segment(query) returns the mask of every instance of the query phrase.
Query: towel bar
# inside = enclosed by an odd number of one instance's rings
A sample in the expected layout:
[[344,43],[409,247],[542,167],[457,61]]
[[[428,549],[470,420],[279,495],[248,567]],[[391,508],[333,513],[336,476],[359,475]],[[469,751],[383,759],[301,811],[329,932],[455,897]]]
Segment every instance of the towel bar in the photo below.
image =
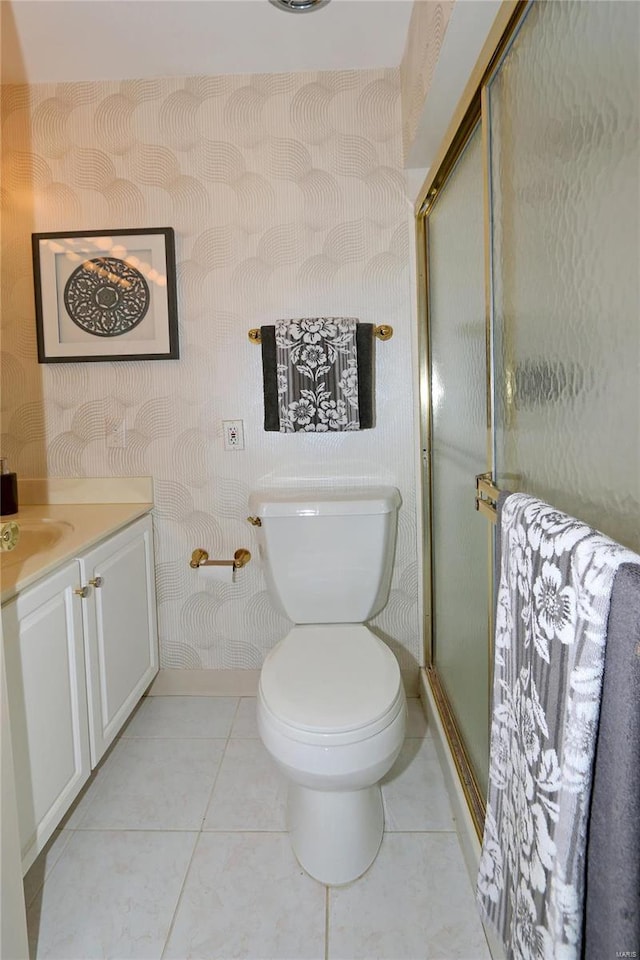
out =
[[[383,324],[374,327],[373,332],[376,337],[382,341],[390,340],[393,335],[393,326]],[[257,344],[261,344],[261,333],[260,328],[253,328],[248,331],[248,337],[251,342]]]

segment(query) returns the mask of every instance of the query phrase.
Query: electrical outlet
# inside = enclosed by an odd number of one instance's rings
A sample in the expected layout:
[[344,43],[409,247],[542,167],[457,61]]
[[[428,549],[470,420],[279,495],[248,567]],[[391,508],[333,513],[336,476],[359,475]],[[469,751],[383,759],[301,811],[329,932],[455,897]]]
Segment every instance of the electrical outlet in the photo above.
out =
[[244,433],[242,420],[229,420],[227,421],[222,421],[224,444],[224,449],[230,451],[244,450]]
[[126,447],[126,430],[124,418],[107,418],[105,422],[105,436],[107,448],[117,448],[122,449]]

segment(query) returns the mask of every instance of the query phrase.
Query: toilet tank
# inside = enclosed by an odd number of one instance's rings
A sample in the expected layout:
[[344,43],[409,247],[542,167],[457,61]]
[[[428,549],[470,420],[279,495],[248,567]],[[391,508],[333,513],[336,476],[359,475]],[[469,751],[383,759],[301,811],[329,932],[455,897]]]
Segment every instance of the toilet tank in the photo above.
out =
[[393,565],[400,494],[395,487],[378,486],[330,490],[283,490],[251,493],[249,504],[252,515],[259,517],[262,524],[257,529],[261,557],[270,594],[285,615],[296,623],[356,623],[368,620],[380,611],[387,602]]

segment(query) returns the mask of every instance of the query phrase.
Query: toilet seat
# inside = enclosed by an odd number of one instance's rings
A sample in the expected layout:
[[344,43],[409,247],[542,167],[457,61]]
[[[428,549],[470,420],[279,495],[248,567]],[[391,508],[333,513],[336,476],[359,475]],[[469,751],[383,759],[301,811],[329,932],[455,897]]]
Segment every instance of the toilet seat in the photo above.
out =
[[332,745],[354,743],[372,736],[390,724],[404,707],[404,695],[399,667],[390,649],[363,624],[322,624],[297,626],[271,651],[265,660],[260,676],[259,697],[270,721],[282,735],[302,743]]

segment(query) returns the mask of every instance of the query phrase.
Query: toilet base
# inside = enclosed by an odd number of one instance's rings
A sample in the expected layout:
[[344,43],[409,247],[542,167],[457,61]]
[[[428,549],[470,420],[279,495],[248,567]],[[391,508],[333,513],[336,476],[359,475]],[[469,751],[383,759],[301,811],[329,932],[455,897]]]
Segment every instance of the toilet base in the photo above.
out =
[[384,818],[381,791],[378,784],[356,791],[319,791],[290,782],[288,800],[288,824],[293,850],[300,864],[313,878],[327,885],[345,884],[360,877],[374,861],[382,841]]

